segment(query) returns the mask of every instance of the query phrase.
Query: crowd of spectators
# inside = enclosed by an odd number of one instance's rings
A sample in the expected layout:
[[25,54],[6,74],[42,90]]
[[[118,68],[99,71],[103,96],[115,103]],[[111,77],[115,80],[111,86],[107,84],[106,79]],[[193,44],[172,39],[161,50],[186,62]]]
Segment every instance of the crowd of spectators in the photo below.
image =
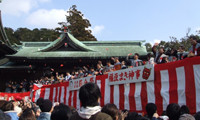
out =
[[146,110],[143,114],[131,111],[125,110],[119,110],[115,104],[108,103],[104,106],[102,108],[99,104],[101,97],[101,93],[99,87],[94,83],[88,83],[84,85],[79,89],[79,97],[81,104],[81,109],[76,109],[72,106],[68,106],[62,103],[53,103],[47,99],[39,98],[36,103],[35,103],[30,100],[26,101],[22,99],[17,101],[12,100],[10,101],[0,100],[0,120],[200,120],[200,111],[193,115],[190,114],[189,108],[185,105],[180,106],[180,105],[173,103],[169,104],[164,112],[160,116],[158,113],[157,106],[153,103],[148,103],[146,106]]
[[5,92],[9,92],[7,93],[14,92],[12,93],[30,91],[32,88],[34,83],[45,85],[48,85],[61,82],[65,82],[74,79],[81,78],[94,75],[99,75],[108,74],[108,72],[129,68],[136,67],[147,64],[160,64],[182,60],[187,57],[200,56],[200,43],[197,42],[197,38],[194,36],[190,36],[190,41],[192,45],[188,52],[185,52],[185,50],[184,46],[180,46],[178,50],[174,48],[168,49],[166,52],[163,46],[159,47],[157,42],[152,48],[152,53],[148,53],[147,56],[146,61],[140,59],[140,55],[137,53],[134,54],[130,53],[127,55],[126,59],[120,61],[118,57],[112,57],[108,62],[107,60],[106,65],[102,65],[102,61],[98,61],[98,63],[93,67],[85,66],[77,68],[73,71],[71,73],[69,72],[59,74],[57,71],[54,76],[53,74],[51,77],[44,76],[37,80],[30,80],[28,83],[26,79],[25,79],[19,83],[10,81],[6,83],[6,88]]

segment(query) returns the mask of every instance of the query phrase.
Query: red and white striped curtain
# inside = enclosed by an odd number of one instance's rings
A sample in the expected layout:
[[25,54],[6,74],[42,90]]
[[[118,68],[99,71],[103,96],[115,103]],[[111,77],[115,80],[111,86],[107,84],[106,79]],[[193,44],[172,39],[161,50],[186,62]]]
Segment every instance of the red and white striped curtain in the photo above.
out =
[[[100,88],[102,96],[100,104],[102,106],[108,103],[114,103],[120,109],[127,109],[133,111],[140,112],[144,112],[146,104],[151,102],[156,104],[159,113],[162,113],[166,108],[169,103],[177,103],[180,105],[187,105],[190,109],[191,113],[195,113],[200,111],[200,57],[195,57],[193,58],[187,58],[183,60],[169,63],[165,64],[155,65],[154,69],[155,79],[154,81],[136,83],[116,85],[108,85],[108,75],[96,76],[96,82]],[[54,85],[34,86],[34,90],[32,94],[32,99],[34,102],[41,97],[45,99],[49,99],[53,102],[59,102],[79,109],[81,105],[78,95],[79,95],[79,91],[69,91],[69,83],[68,82],[64,83],[56,84]]]

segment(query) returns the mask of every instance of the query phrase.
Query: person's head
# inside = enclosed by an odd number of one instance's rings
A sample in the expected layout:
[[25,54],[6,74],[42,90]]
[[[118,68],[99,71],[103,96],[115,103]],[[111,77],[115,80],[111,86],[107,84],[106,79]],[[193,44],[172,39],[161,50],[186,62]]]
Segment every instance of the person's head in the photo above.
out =
[[51,79],[54,79],[54,76],[52,74]]
[[134,54],[134,58],[136,61],[139,57],[139,54],[137,53]]
[[93,72],[95,71],[93,66],[92,68],[91,66],[90,71]]
[[79,69],[79,73],[83,73],[83,70],[81,69]]
[[126,118],[124,119],[127,120],[137,120],[138,116],[139,117],[138,113],[134,112],[129,112]]
[[189,108],[185,105],[182,105],[180,109],[180,115],[185,114],[190,114]]
[[121,62],[122,65],[126,65],[126,62],[124,61]]
[[47,99],[40,99],[40,101],[37,101],[38,106],[39,105],[41,112],[51,112],[52,110],[53,105],[51,101]]
[[64,77],[64,74],[59,75],[62,77]]
[[97,64],[97,69],[100,69],[101,67],[101,65],[99,64]]
[[148,103],[146,106],[146,111],[149,119],[150,117],[150,120],[153,116],[153,114],[157,112],[157,106],[153,103]]
[[0,109],[3,109],[1,107],[8,101],[2,100],[0,100]]
[[161,63],[168,63],[169,61],[168,56],[164,56],[162,59]]
[[147,56],[147,60],[148,60],[152,57],[154,56],[150,53],[148,53]]
[[[179,120],[195,120],[194,116],[193,116],[189,114],[184,114],[180,116]],[[196,120],[198,120],[197,118]]]
[[194,116],[196,120],[200,120],[200,111],[198,112],[197,112]]
[[101,65],[102,63],[103,62],[99,60],[98,63],[99,64]]
[[171,104],[170,104],[167,106],[166,113],[170,120],[178,120],[178,119],[180,115],[180,106],[178,104],[174,103],[173,103]]
[[164,47],[160,47],[159,50],[160,55],[161,54],[164,53],[165,49],[164,51]]
[[1,108],[1,110],[5,112],[5,111],[9,111],[14,110],[14,104],[10,101],[6,101]]
[[175,56],[177,53],[177,51],[174,47],[171,51],[171,55]]
[[111,116],[113,120],[118,120],[118,115],[119,111],[116,105],[115,104],[111,104],[110,103],[106,104],[102,109],[101,112],[105,113]]
[[72,114],[71,110],[70,109],[67,105],[60,103],[62,104],[60,104],[57,106],[55,106],[53,111],[51,115],[51,120],[69,120]]
[[119,57],[116,57],[114,58],[116,63],[119,62]]
[[182,44],[179,48],[179,52],[184,52],[185,50],[185,48]]
[[192,35],[189,37],[189,39],[192,45],[195,45],[196,44],[198,39],[197,38],[196,36]]
[[11,117],[10,116],[6,114],[0,109],[0,120],[11,120]]
[[94,106],[98,106],[99,105],[99,101],[101,97],[101,93],[99,87],[94,83],[88,83],[84,85],[80,88],[79,93],[79,98],[83,107],[92,106],[90,107]]
[[108,61],[106,62],[107,66],[110,66],[112,64],[110,63],[112,62]]
[[66,72],[66,75],[69,76],[71,74],[68,72]]
[[35,114],[34,111],[30,108],[28,108],[24,110],[22,114],[19,118],[19,120],[36,120]]
[[43,98],[39,98],[36,102],[36,106],[37,104],[39,106],[42,102],[43,101],[45,100]]

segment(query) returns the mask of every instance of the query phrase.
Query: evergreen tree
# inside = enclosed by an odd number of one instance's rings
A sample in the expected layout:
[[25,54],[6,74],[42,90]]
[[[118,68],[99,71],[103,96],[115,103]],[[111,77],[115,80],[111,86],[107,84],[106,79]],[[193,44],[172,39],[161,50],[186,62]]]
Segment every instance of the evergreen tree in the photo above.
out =
[[77,10],[76,5],[74,5],[69,9],[68,14],[69,12],[69,16],[67,16],[67,22],[69,23],[68,28],[68,29],[74,37],[81,41],[97,41],[95,37],[91,34],[92,31],[88,29],[91,25],[89,21],[89,20],[83,18],[83,14],[79,11]]

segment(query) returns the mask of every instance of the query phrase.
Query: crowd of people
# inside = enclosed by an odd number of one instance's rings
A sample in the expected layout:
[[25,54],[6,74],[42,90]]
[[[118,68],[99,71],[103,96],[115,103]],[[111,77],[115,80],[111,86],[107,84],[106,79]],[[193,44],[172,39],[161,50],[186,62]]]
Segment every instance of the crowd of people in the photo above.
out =
[[[105,66],[102,63],[102,61],[98,61],[98,62],[95,66],[97,67],[91,67],[87,66],[80,67],[74,70],[70,73],[71,72],[67,72],[64,74],[59,74],[58,72],[50,77],[44,76],[39,79],[35,80],[29,80],[29,82],[25,79],[22,81],[18,83],[16,82],[10,81],[6,83],[6,88],[5,92],[11,93],[22,92],[30,91],[32,88],[34,83],[46,85],[50,85],[55,83],[64,82],[75,79],[95,75],[99,75],[108,74],[108,72],[129,68],[136,67],[147,64],[160,64],[177,61],[178,60],[182,60],[186,58],[187,57],[200,56],[200,43],[197,42],[198,39],[194,36],[190,36],[190,41],[192,45],[188,52],[185,52],[185,50],[184,46],[180,46],[178,50],[172,48],[166,51],[165,51],[164,47],[158,47],[158,43],[155,44],[152,48],[152,53],[148,53],[147,56],[147,61],[145,61],[141,60],[139,55],[138,53],[132,54],[133,53],[128,54],[125,60],[120,61],[118,57],[112,57],[111,60],[107,61]],[[133,55],[133,58],[129,58],[132,57]]]
[[18,101],[13,101],[15,100],[10,101],[0,100],[0,120],[200,120],[200,111],[193,115],[190,114],[189,108],[185,105],[180,106],[174,103],[169,104],[164,112],[160,115],[158,114],[157,107],[154,103],[147,103],[146,108],[145,114],[141,114],[133,111],[123,110],[119,110],[115,104],[109,103],[102,107],[98,104],[101,98],[101,93],[99,87],[94,83],[88,83],[84,85],[79,89],[79,97],[81,104],[81,109],[76,109],[72,106],[68,106],[62,103],[53,103],[48,99],[39,98],[35,103],[30,100],[26,101],[18,99]]

